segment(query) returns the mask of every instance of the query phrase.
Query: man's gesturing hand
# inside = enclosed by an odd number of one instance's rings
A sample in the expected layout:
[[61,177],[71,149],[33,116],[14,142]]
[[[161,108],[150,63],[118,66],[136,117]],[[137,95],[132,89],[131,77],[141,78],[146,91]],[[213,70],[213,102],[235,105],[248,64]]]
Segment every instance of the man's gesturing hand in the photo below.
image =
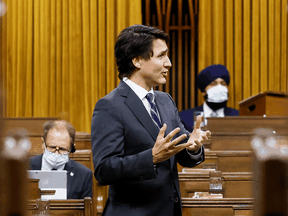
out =
[[203,145],[203,141],[207,140],[211,133],[208,129],[208,131],[203,131],[200,129],[201,121],[202,123],[202,118],[201,116],[197,116],[197,120],[196,123],[195,128],[192,133],[191,132],[188,142],[189,144],[190,142],[190,146],[186,148],[190,151],[195,151],[199,150],[202,146]]
[[180,130],[180,128],[176,128],[172,131],[165,137],[164,137],[167,126],[165,123],[160,130],[159,135],[158,133],[157,139],[153,148],[152,147],[153,162],[154,164],[159,163],[168,159],[190,145],[192,144],[190,143],[181,144],[176,146],[174,145],[178,144],[181,141],[187,137],[187,135],[183,134],[172,141],[171,140]]

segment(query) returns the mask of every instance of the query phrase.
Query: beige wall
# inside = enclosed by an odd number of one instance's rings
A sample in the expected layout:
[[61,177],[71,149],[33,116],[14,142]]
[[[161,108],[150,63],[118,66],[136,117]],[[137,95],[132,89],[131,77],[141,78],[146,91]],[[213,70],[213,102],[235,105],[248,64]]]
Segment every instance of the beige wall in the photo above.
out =
[[141,11],[141,0],[44,0],[5,0],[8,9],[7,14],[3,17],[2,46],[3,55],[4,86],[6,90],[6,116],[13,117],[45,117],[52,116],[65,118],[75,126],[76,130],[90,132],[92,112],[97,100],[104,96],[117,86],[118,81],[114,53],[114,46],[117,34],[124,28],[133,24],[141,24],[142,20]]

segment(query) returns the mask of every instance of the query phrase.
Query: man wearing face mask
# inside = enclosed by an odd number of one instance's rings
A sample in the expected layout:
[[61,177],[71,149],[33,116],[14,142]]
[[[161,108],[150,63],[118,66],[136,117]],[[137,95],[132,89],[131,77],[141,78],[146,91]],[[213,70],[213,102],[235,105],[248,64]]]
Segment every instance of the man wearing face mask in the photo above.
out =
[[203,105],[196,107],[192,109],[184,110],[179,113],[182,122],[187,130],[191,132],[194,126],[194,112],[197,111],[204,112],[205,118],[210,117],[239,116],[239,111],[235,109],[227,107],[228,93],[228,86],[230,81],[230,77],[229,73],[227,69],[224,65],[219,64],[217,65],[211,65],[207,67],[201,71],[197,78],[197,83],[198,87],[201,91],[204,97],[204,101]]
[[92,172],[90,169],[79,163],[70,159],[69,158],[68,153],[74,153],[76,149],[74,145],[75,135],[75,130],[73,126],[68,122],[63,120],[59,121],[49,121],[44,124],[43,128],[42,147],[44,151],[44,154],[38,155],[31,158],[30,163],[30,170],[67,170],[67,199],[83,199],[86,197],[92,197]]

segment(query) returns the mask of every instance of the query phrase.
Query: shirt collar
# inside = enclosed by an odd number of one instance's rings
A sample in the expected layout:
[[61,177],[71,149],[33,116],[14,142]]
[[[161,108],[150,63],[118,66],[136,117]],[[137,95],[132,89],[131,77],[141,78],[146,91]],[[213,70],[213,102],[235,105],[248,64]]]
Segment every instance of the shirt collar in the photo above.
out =
[[[141,100],[143,100],[146,96],[148,93],[149,92],[147,90],[130,80],[126,77],[124,77],[123,80],[135,93],[140,99]],[[155,95],[152,87],[151,90],[150,89],[149,93],[151,93]]]
[[224,111],[224,107],[221,108],[215,111],[212,110],[206,103],[205,101],[203,104],[203,109],[205,118],[210,116],[212,112],[213,114],[213,112],[215,113],[220,117],[225,117]]

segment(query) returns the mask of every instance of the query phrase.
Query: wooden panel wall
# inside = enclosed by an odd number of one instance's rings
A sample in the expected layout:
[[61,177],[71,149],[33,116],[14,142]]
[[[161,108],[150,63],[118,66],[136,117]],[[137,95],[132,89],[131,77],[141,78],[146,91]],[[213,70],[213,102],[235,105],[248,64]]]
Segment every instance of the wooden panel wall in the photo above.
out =
[[[244,99],[262,92],[269,90],[286,92],[288,76],[287,65],[287,0],[201,0],[199,3],[199,29],[198,72],[211,64],[224,64],[228,69],[231,76],[231,80],[229,88],[229,97],[228,106],[239,109],[238,103]],[[198,105],[204,101],[198,89]]]
[[114,46],[117,34],[124,28],[130,25],[142,23],[141,6],[141,0],[30,0],[3,0],[7,5],[7,14],[2,17],[3,25],[1,33],[2,61],[4,86],[6,90],[6,105],[5,116],[10,117],[59,117],[68,120],[75,126],[76,130],[90,132],[91,118],[96,101],[108,93],[117,86],[118,82],[116,64],[114,56]]
[[195,47],[196,33],[195,35],[196,23],[195,16],[198,3],[198,0],[143,0],[143,23],[163,30],[170,35],[170,40],[169,55],[172,65],[166,84],[159,87],[159,90],[169,92],[177,104],[179,110],[190,108],[195,106],[195,72],[196,64]]

